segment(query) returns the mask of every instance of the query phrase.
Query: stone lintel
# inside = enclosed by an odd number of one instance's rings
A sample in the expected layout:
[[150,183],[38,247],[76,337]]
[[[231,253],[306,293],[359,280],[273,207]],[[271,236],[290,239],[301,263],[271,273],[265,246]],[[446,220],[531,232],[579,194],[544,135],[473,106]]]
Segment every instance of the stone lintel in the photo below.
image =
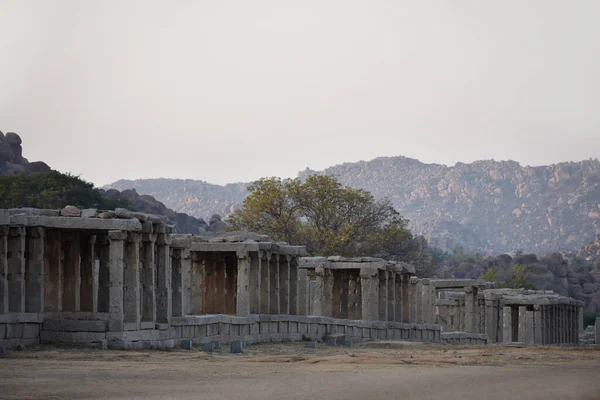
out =
[[195,242],[190,243],[190,250],[198,252],[241,252],[260,251],[259,242],[251,243],[217,243]]
[[114,241],[123,241],[127,239],[127,233],[126,231],[116,230],[112,230],[108,232],[108,234],[109,240]]
[[134,231],[142,231],[142,226],[139,220],[135,219],[111,219],[89,218],[67,217],[53,217],[29,215],[14,215],[10,217],[10,225],[29,226],[33,227],[36,226],[49,228],[62,229],[91,230],[111,230]]

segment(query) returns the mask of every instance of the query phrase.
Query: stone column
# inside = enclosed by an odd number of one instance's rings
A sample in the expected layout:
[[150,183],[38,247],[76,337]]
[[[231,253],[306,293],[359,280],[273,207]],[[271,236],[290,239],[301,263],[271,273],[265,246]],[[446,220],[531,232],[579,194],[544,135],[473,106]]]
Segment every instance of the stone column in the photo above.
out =
[[326,277],[328,272],[331,276],[331,282],[332,286],[331,295],[331,300],[326,303],[331,305],[330,309],[332,311],[327,316],[335,318],[342,318],[341,315],[340,304],[342,285],[342,270],[326,270]]
[[110,332],[116,332],[123,331],[124,325],[123,281],[123,270],[124,262],[123,258],[124,248],[124,241],[127,236],[126,232],[120,231],[109,231],[109,258],[108,262],[109,282],[109,315],[108,328]]
[[250,294],[249,290],[250,282],[250,257],[248,253],[237,253],[237,286],[236,309],[236,316],[250,316]]
[[[249,288],[250,314],[259,314],[260,306],[260,293],[261,273],[260,269],[261,265],[262,251],[249,253],[250,259],[249,282]],[[239,269],[238,274],[239,276]],[[239,279],[238,282],[239,285]]]
[[476,287],[468,286],[470,287],[465,287],[465,331],[472,333],[479,333],[478,330],[476,314],[477,313],[478,291]]
[[126,239],[124,246],[123,282],[124,322],[133,323],[139,330],[140,324],[140,279],[139,272],[140,258],[139,251],[140,249],[141,235],[129,232]]
[[361,312],[363,320],[377,320],[379,316],[379,309],[378,305],[379,301],[379,274],[377,269],[367,268],[361,268],[360,272],[361,284],[361,297],[362,301]]
[[388,277],[387,286],[387,321],[393,322],[395,320],[396,306],[396,294],[395,290],[396,286],[395,273],[387,271],[386,273]]
[[190,255],[190,251],[186,248],[173,248],[172,251],[173,255],[172,256],[171,268],[172,276],[172,316],[177,317],[181,317],[185,315],[185,278],[184,280],[185,271],[184,260],[187,259],[189,263]]
[[494,343],[498,341],[497,334],[497,327],[495,321],[497,321],[497,315],[495,315],[495,309],[494,305],[493,296],[485,294],[485,333],[488,337]]
[[206,314],[206,305],[204,301],[206,294],[206,285],[205,278],[206,274],[205,269],[205,263],[209,263],[205,258],[204,253],[200,252],[191,252],[191,267],[189,276],[190,283],[189,307],[188,312],[193,315],[197,315]]
[[280,314],[289,314],[289,301],[290,287],[289,283],[290,277],[290,268],[289,264],[291,257],[287,255],[279,255],[279,287],[280,309]]
[[525,344],[529,346],[533,346],[535,342],[534,337],[534,311],[526,311],[525,316]]
[[414,276],[410,276],[410,286],[409,284],[410,291],[410,307],[409,305],[410,312],[410,316],[409,323],[418,323],[419,318],[418,305],[420,296],[419,293],[420,286],[418,277]]
[[347,319],[354,320],[358,319],[357,316],[357,298],[356,294],[357,286],[356,273],[349,273],[348,278],[348,310]]
[[156,250],[155,245],[157,238],[157,234],[144,234],[142,237],[142,266],[143,266],[141,279],[142,285],[142,321],[151,322],[156,322],[156,290],[155,286],[156,278]]
[[421,279],[420,278],[416,284],[416,318],[415,323],[420,324],[424,323],[423,300],[423,280]]
[[224,257],[225,263],[224,262],[226,276],[224,282],[225,282],[224,303],[225,306],[222,312],[223,314],[234,315],[236,314],[237,293],[238,279],[238,259],[236,255],[227,255]]
[[388,312],[387,314],[388,303],[387,278],[387,271],[383,270],[378,270],[378,286],[379,284],[378,293],[379,298],[378,301],[378,315],[377,319],[381,321],[387,321]]
[[259,306],[259,314],[269,314],[270,310],[270,264],[271,252],[269,251],[262,252],[262,257],[260,261],[261,265],[260,270],[260,293],[259,298],[260,302]]
[[584,325],[584,320],[583,316],[584,312],[584,307],[582,306],[577,306],[578,314],[577,312],[578,324],[578,334],[579,334],[583,333],[585,328]]
[[297,311],[298,315],[308,315],[309,305],[308,307],[309,295],[309,287],[308,289],[309,282],[308,273],[307,269],[303,268],[298,268],[297,299],[298,308]]
[[402,321],[400,322],[407,323],[411,322],[410,309],[410,305],[411,307],[410,300],[410,275],[401,275],[402,277]]
[[157,275],[156,302],[157,322],[170,324],[172,308],[172,285],[171,258],[170,249],[171,239],[169,235],[165,234],[159,234],[157,238]]
[[45,254],[44,250],[45,232],[44,228],[28,228],[27,233],[29,242],[27,250],[26,285],[26,312],[35,313],[40,313],[44,312],[44,258]]
[[98,291],[97,283],[96,266],[95,248],[96,236],[94,235],[82,237],[80,241],[81,269],[80,302],[80,310],[87,312],[97,312],[97,304],[96,306]]
[[315,268],[314,292],[312,296],[312,302],[313,300],[312,309],[313,310],[312,314],[316,316],[325,316],[323,306],[324,294],[325,290],[324,288],[326,283],[325,278],[326,269],[321,266]]
[[298,290],[298,262],[297,257],[293,256],[288,256],[288,263],[290,271],[289,288],[289,314],[294,315],[298,315],[298,300],[297,296]]
[[510,306],[504,306],[503,309],[503,342],[506,343],[512,343],[512,311]]
[[280,299],[279,276],[279,254],[272,254],[270,261],[270,289],[269,314],[280,314]]
[[[184,316],[190,314],[191,306],[191,273],[193,261],[192,260],[192,254],[189,248],[182,248],[181,251],[181,270],[180,270],[182,286],[181,289],[182,302],[181,309],[181,316]],[[176,309],[174,305],[174,310]]]
[[527,333],[526,331],[527,327],[526,322],[526,314],[527,310],[526,306],[519,306],[519,318],[518,337],[518,341],[521,343],[526,343],[526,337]]
[[395,274],[395,305],[394,322],[402,322],[403,318],[402,315],[403,307],[403,303],[402,298],[403,300],[402,285],[402,274]]
[[595,337],[595,344],[600,344],[600,317],[597,317],[595,323],[595,331],[594,329]]
[[8,260],[8,272],[11,277],[8,285],[9,289],[9,312],[21,313],[25,312],[25,239],[25,228],[18,228],[14,227],[9,229],[8,246],[9,255]]
[[422,300],[422,323],[428,324],[433,322],[432,321],[433,308],[432,301],[432,293],[433,287],[431,284],[429,279],[422,279],[421,284],[422,296],[421,294]]
[[536,304],[534,307],[533,325],[534,333],[533,338],[534,344],[539,345],[543,344],[542,331],[542,307]]
[[[109,271],[110,267],[110,241],[108,236],[104,236],[97,237],[96,248],[99,261],[98,276],[98,289],[96,311],[102,313],[108,313],[110,306],[109,302],[110,294],[110,275]],[[59,272],[61,271],[60,266],[60,258],[57,256],[57,268]],[[46,302],[46,307],[48,307],[48,299]],[[46,291],[48,291],[48,286],[46,286]],[[50,263],[51,267],[54,263]]]
[[0,314],[7,314],[9,311],[9,297],[8,274],[8,240],[9,228],[3,225],[0,229]]

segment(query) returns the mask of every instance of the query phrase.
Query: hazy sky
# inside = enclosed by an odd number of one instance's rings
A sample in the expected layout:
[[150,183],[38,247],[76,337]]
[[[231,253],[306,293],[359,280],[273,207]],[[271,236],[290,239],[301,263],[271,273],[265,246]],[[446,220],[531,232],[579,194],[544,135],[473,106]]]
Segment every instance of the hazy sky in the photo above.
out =
[[479,159],[511,159],[535,165],[600,156],[600,0],[428,1],[377,0],[169,1],[0,0],[0,130],[18,132],[24,140],[24,155],[31,160],[43,160],[58,170],[79,174],[99,185],[123,178],[169,177],[202,179],[214,183],[252,180],[264,176],[293,176],[303,168],[321,169],[337,163],[400,155],[446,164]]

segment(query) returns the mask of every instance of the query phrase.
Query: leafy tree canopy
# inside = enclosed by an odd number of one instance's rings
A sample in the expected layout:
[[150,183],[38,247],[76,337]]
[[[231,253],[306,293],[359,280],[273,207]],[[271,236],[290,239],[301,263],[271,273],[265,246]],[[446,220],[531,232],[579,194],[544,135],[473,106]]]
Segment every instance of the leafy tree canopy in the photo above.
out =
[[67,205],[74,205],[80,207],[94,207],[106,209],[113,209],[117,207],[130,207],[129,202],[120,199],[116,200],[107,199],[91,184],[74,175],[52,171],[47,173],[34,173],[30,175],[21,174],[13,175],[0,175],[0,208],[17,208],[22,207],[45,208],[61,208]]
[[245,200],[242,208],[233,213],[228,220],[234,229],[245,229],[266,234],[277,240],[295,244],[304,244],[312,255],[370,256],[416,263],[430,262],[429,258],[423,254],[407,227],[408,221],[402,218],[387,199],[378,201],[367,191],[343,186],[332,176],[311,175],[304,182],[299,179],[283,181],[279,178],[263,178],[253,183]]

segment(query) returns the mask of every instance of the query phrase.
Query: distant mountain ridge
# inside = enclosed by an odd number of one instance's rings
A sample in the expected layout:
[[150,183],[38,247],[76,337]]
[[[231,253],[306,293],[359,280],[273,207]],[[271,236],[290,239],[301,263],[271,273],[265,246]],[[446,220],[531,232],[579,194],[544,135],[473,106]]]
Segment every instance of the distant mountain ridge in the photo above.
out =
[[[377,198],[388,197],[402,215],[411,220],[413,233],[425,235],[433,246],[450,250],[461,245],[465,250],[493,254],[520,250],[542,254],[553,251],[575,251],[593,241],[596,233],[600,233],[600,160],[593,159],[576,162],[566,162],[545,166],[521,166],[518,162],[486,160],[453,165],[426,164],[414,159],[398,156],[336,165],[321,171],[303,170],[298,175],[303,178],[311,174],[335,175],[345,185],[370,191]],[[139,192],[153,195],[172,209],[199,217],[206,217],[216,213],[226,215],[239,206],[245,197],[248,184],[239,183],[222,186],[194,180],[164,179],[144,179],[140,180],[121,180],[105,187],[121,190],[134,188]]]

